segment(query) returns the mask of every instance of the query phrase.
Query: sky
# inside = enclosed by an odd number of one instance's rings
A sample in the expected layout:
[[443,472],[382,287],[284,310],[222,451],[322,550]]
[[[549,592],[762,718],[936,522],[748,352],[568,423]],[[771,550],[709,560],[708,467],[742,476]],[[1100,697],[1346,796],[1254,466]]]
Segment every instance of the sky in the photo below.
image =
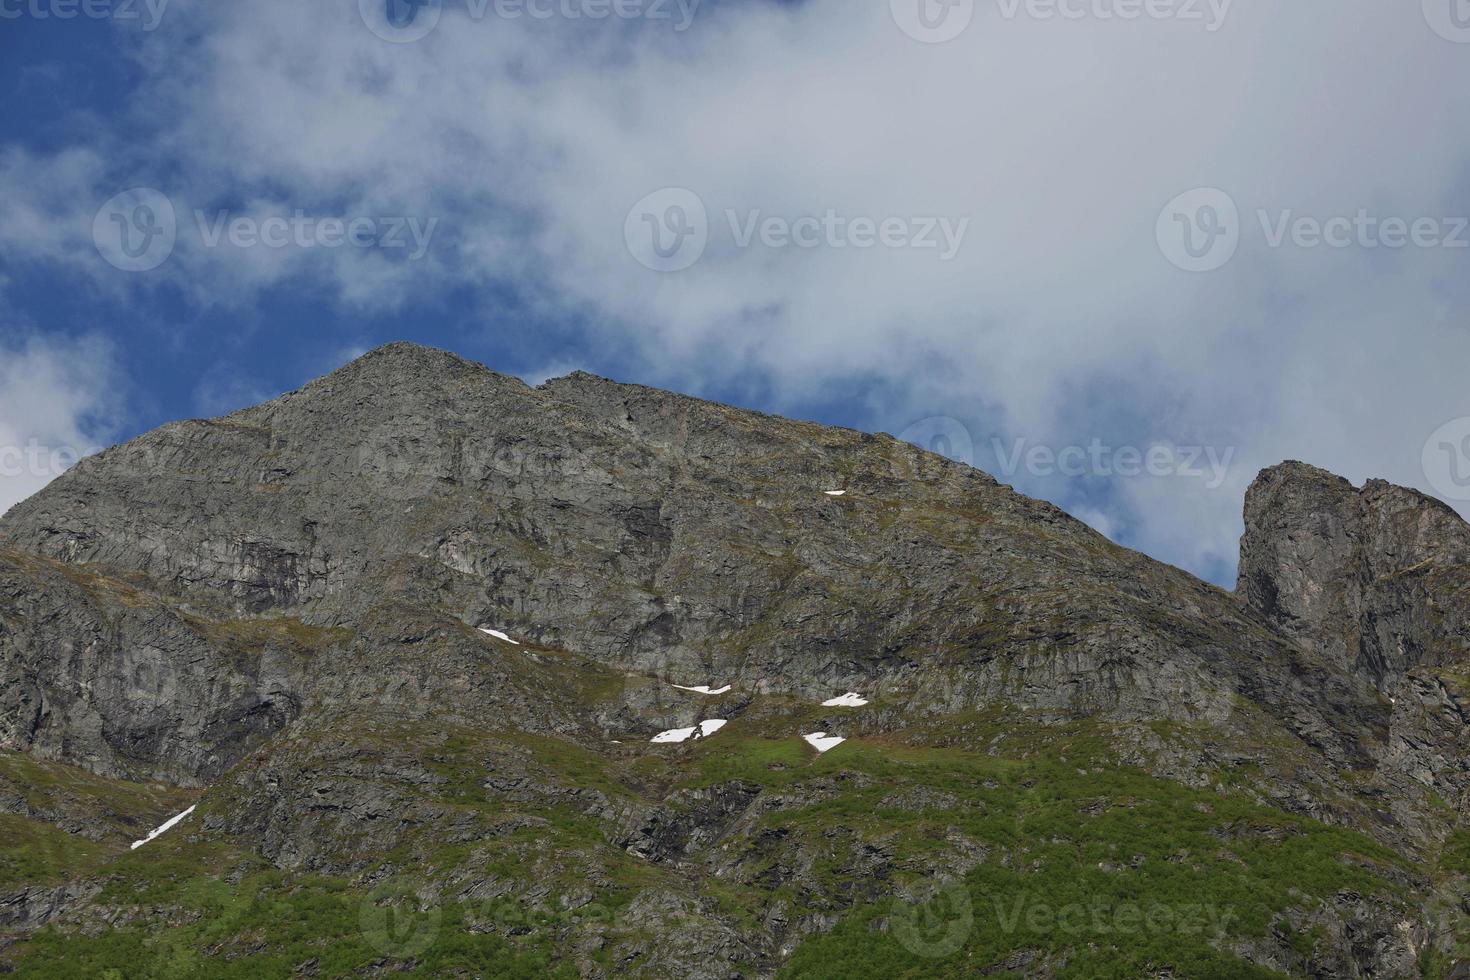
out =
[[1329,0],[373,0],[0,0],[0,81],[10,95],[0,116],[0,509],[27,497],[85,454],[179,418],[217,416],[291,390],[382,343],[408,339],[448,349],[534,383],[579,369],[767,411],[900,436],[973,463],[1028,494],[1050,500],[1119,542],[1232,587],[1245,490],[1260,469],[1288,458],[1415,487],[1470,510],[1470,0],[1346,4]]

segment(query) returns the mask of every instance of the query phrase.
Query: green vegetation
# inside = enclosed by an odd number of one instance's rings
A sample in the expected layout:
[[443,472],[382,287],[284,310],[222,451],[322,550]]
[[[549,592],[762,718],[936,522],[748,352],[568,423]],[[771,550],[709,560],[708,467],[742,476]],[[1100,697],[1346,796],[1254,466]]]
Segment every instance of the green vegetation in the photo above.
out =
[[300,967],[313,967],[324,977],[353,975],[386,960],[403,966],[392,975],[404,977],[474,976],[510,980],[577,977],[571,966],[554,964],[549,942],[520,942],[469,929],[474,910],[462,905],[419,901],[408,888],[383,887],[364,893],[327,879],[289,877],[276,872],[261,872],[238,884],[196,891],[196,903],[177,925],[151,932],[133,928],[111,930],[86,940],[48,928],[26,943],[23,957],[14,961],[16,978],[65,978],[89,976],[159,980],[243,980],[293,976]]
[[[0,835],[0,852],[9,856],[0,860],[0,889],[17,882],[32,883],[72,877],[91,867],[189,804],[197,794],[186,790],[103,778],[73,766],[37,760],[28,755],[0,751],[0,793],[23,803],[26,810],[40,818],[32,821],[17,815],[0,815],[7,833]],[[85,822],[98,842],[59,830],[45,821],[47,814],[63,814],[73,823]],[[31,845],[53,856],[42,859],[34,856]],[[45,867],[55,873],[40,874]]]
[[[1034,728],[978,713],[879,739],[856,738],[821,756],[794,737],[763,737],[793,717],[738,719],[717,737],[680,747],[623,749],[616,759],[556,739],[506,732],[436,731],[369,716],[335,719],[318,744],[302,733],[279,749],[292,758],[350,759],[358,772],[380,772],[398,807],[422,807],[377,854],[348,837],[325,842],[332,864],[358,863],[359,871],[345,878],[279,870],[257,856],[255,842],[190,831],[168,834],[139,852],[94,851],[70,867],[103,884],[95,903],[121,925],[92,936],[61,926],[43,930],[0,955],[17,977],[289,977],[302,966],[328,978],[373,968],[403,976],[574,977],[588,963],[633,974],[660,944],[660,924],[630,910],[647,889],[696,895],[700,910],[759,936],[774,905],[832,916],[836,929],[808,937],[771,965],[785,978],[1024,977],[1043,967],[1061,977],[1266,977],[1228,949],[1259,942],[1309,962],[1322,934],[1311,918],[1344,891],[1405,905],[1404,881],[1431,874],[1362,836],[1259,805],[1234,786],[1193,789],[1117,763],[1109,731],[1086,727]],[[764,788],[782,802],[750,812],[739,825],[714,826],[722,875],[697,874],[627,854],[602,811],[662,806],[663,820],[699,819],[714,790],[734,783]],[[2,827],[18,853],[41,855],[33,866],[5,865],[10,881],[55,877],[56,830],[16,817]],[[1441,875],[1470,872],[1470,837],[1460,834],[1443,850]],[[227,783],[208,795],[200,814],[251,804]],[[931,745],[940,729],[968,745],[995,744],[997,754]],[[464,901],[468,884],[492,882],[489,900]],[[1425,961],[1430,976],[1448,964]]]
[[11,814],[0,814],[0,889],[8,890],[26,886],[61,883],[69,878],[84,875],[97,869],[111,853],[105,846],[74,836],[54,827]]
[[[714,740],[701,748],[699,783],[738,778],[791,789],[819,773],[845,777],[841,792],[799,810],[771,815],[760,826],[812,842],[843,834],[883,844],[899,867],[943,867],[957,840],[976,843],[989,853],[931,904],[912,905],[879,895],[848,913],[833,933],[812,938],[797,949],[782,973],[788,977],[961,977],[1005,963],[1022,964],[1005,976],[1024,976],[1033,957],[1045,961],[1063,977],[1136,977],[1169,967],[1179,976],[1225,977],[1269,976],[1221,950],[1225,938],[1260,937],[1288,922],[1284,912],[1309,909],[1345,889],[1394,899],[1400,890],[1377,872],[1405,863],[1365,837],[1256,805],[1240,795],[1198,791],[1130,769],[1100,764],[1105,743],[1079,736],[1059,751],[1021,761],[958,751],[850,742],[826,756],[812,757],[793,742]],[[841,865],[821,891],[838,895],[861,883],[841,880]],[[933,888],[934,881],[900,876],[897,883],[919,894]],[[1304,936],[1298,953],[1310,955],[1310,936]]]

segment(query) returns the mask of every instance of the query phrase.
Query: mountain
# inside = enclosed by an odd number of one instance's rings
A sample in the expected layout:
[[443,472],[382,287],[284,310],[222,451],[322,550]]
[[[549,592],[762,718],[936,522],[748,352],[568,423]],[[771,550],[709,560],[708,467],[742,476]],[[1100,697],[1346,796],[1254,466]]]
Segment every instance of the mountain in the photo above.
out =
[[[22,976],[561,976],[738,977],[1447,976],[1470,969],[1470,875],[1467,604],[1470,527],[1441,503],[1386,483],[1352,484],[1297,462],[1264,472],[1248,494],[1239,587],[1233,595],[1113,544],[1052,506],[1023,497],[982,473],[890,438],[785,420],[578,373],[535,388],[444,352],[397,343],[276,400],[218,420],[175,423],[86,460],[0,520],[0,921],[0,968]],[[129,845],[193,805],[185,818],[137,848]]]

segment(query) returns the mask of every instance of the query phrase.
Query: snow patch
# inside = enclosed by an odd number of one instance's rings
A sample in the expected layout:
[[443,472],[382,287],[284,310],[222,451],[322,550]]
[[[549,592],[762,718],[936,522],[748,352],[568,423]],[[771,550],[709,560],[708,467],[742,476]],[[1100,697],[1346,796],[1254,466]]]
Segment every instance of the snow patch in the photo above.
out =
[[706,720],[696,727],[666,731],[654,737],[651,741],[655,744],[675,744],[684,742],[691,739],[711,736],[729,723],[725,720]]
[[480,631],[495,638],[517,646],[521,645],[518,641],[514,640],[505,633],[501,631],[482,627]]
[[849,693],[822,703],[824,707],[861,707],[866,706],[869,702],[857,693]]
[[718,689],[713,689],[709,686],[688,687],[680,685],[671,685],[678,689],[704,695],[717,696],[727,693],[732,690],[732,685],[727,685]]
[[136,841],[131,844],[131,849],[135,850],[160,836],[172,828],[195,811],[197,805],[193,805],[152,831],[142,840]]
[[847,740],[842,737],[828,737],[826,732],[820,732],[804,736],[806,741],[820,753],[825,753]]
[[845,490],[831,490],[823,492],[830,497],[841,497],[846,495],[849,492]]

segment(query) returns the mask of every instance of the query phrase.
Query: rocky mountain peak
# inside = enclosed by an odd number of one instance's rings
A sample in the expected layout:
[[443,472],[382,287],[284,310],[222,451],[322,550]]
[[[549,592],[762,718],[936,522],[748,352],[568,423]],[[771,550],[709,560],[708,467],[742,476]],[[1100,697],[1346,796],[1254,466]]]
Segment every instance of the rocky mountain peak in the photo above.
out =
[[1279,627],[1313,645],[1332,658],[1382,684],[1421,663],[1441,663],[1461,649],[1465,639],[1455,626],[1463,622],[1456,568],[1470,562],[1470,526],[1448,506],[1417,491],[1374,479],[1359,489],[1344,478],[1294,460],[1263,471],[1247,493],[1238,582],[1238,595]]
[[416,382],[431,383],[460,378],[477,377],[485,381],[508,376],[498,374],[482,364],[447,351],[410,342],[394,342],[371,350],[359,356],[335,371],[309,384],[306,388],[322,388],[337,390],[356,384],[386,381],[398,385]]

